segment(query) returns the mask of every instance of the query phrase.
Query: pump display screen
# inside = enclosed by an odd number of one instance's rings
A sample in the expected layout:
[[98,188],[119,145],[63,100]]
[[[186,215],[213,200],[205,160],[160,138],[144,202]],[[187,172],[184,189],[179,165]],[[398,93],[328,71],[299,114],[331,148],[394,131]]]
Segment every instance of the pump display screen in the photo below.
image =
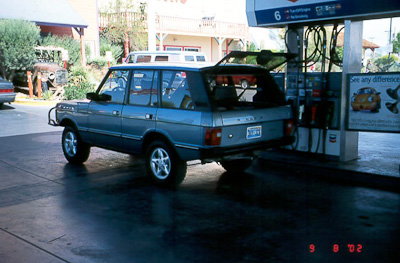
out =
[[247,0],[246,9],[248,20],[250,26],[284,26],[288,24],[303,24],[325,20],[341,20],[345,19],[360,20],[389,17],[400,14],[400,1],[386,0],[377,1],[373,0],[320,0],[283,0],[279,1],[271,0]]

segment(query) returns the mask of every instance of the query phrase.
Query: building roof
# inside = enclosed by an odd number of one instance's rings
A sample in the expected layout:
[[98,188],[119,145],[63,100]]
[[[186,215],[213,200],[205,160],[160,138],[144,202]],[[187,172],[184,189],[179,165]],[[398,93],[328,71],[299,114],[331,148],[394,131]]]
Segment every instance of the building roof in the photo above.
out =
[[[363,39],[362,42],[362,48],[366,49],[370,48],[373,52],[375,48],[380,48],[380,46],[370,41]],[[344,33],[340,33],[338,36],[337,42],[337,46],[340,47],[342,47],[344,42]]]
[[86,28],[88,24],[77,12],[70,4],[67,0],[19,0],[17,1],[2,1],[0,11],[0,18],[11,19],[21,19],[34,22],[39,25],[67,27],[81,27]]

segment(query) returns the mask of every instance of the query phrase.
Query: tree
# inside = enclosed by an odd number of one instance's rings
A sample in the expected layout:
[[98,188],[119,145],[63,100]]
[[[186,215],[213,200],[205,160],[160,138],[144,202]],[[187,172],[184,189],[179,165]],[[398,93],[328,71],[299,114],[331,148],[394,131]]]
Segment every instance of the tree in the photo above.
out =
[[395,40],[393,40],[393,52],[396,53],[400,53],[400,33],[397,33]]
[[110,3],[108,7],[100,12],[100,16],[105,18],[108,22],[106,28],[103,28],[100,34],[102,38],[106,38],[114,44],[125,46],[125,53],[129,50],[128,42],[131,50],[145,50],[147,46],[146,19],[145,12],[146,6],[143,2],[138,6],[136,6],[133,0],[124,1],[118,0]]
[[398,58],[396,58],[398,57],[385,55],[375,60],[374,63],[378,68],[380,72],[387,72],[396,71],[400,68],[397,66]]
[[105,56],[107,51],[111,51],[112,53],[112,55],[115,61],[117,61],[122,58],[123,54],[123,50],[121,46],[120,45],[116,45],[109,41],[108,39],[104,38],[100,38],[100,56]]
[[26,21],[20,20],[0,19],[0,73],[3,77],[5,79],[12,81],[17,70],[26,70],[33,66],[36,57],[34,49],[40,36],[40,30],[34,23]]

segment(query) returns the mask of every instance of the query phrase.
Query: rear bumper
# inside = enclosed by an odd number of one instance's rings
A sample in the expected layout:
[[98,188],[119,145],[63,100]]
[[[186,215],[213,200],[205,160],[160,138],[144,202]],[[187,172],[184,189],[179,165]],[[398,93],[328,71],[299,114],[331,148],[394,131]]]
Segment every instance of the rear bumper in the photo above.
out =
[[295,136],[286,136],[279,139],[271,140],[263,142],[259,142],[251,144],[240,145],[232,147],[216,147],[205,149],[201,149],[200,152],[201,159],[213,159],[231,155],[250,153],[250,152],[283,146],[292,144],[295,140]]
[[9,102],[14,102],[15,100],[15,98],[16,94],[14,93],[10,93],[8,94],[0,94],[0,103]]

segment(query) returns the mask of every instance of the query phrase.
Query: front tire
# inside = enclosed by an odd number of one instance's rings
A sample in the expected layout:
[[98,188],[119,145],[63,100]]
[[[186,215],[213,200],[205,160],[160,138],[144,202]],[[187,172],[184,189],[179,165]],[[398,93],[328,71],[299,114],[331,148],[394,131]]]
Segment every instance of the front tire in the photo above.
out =
[[80,164],[84,163],[88,159],[90,152],[90,146],[85,143],[80,139],[79,135],[75,129],[69,126],[67,126],[64,130],[62,136],[62,147],[65,158],[71,163],[74,164]]
[[180,159],[176,152],[168,145],[162,141],[156,141],[147,146],[146,157],[146,166],[147,172],[152,181],[157,184],[165,186],[174,188],[178,186],[184,180],[186,173],[187,169],[187,165],[185,161]]

